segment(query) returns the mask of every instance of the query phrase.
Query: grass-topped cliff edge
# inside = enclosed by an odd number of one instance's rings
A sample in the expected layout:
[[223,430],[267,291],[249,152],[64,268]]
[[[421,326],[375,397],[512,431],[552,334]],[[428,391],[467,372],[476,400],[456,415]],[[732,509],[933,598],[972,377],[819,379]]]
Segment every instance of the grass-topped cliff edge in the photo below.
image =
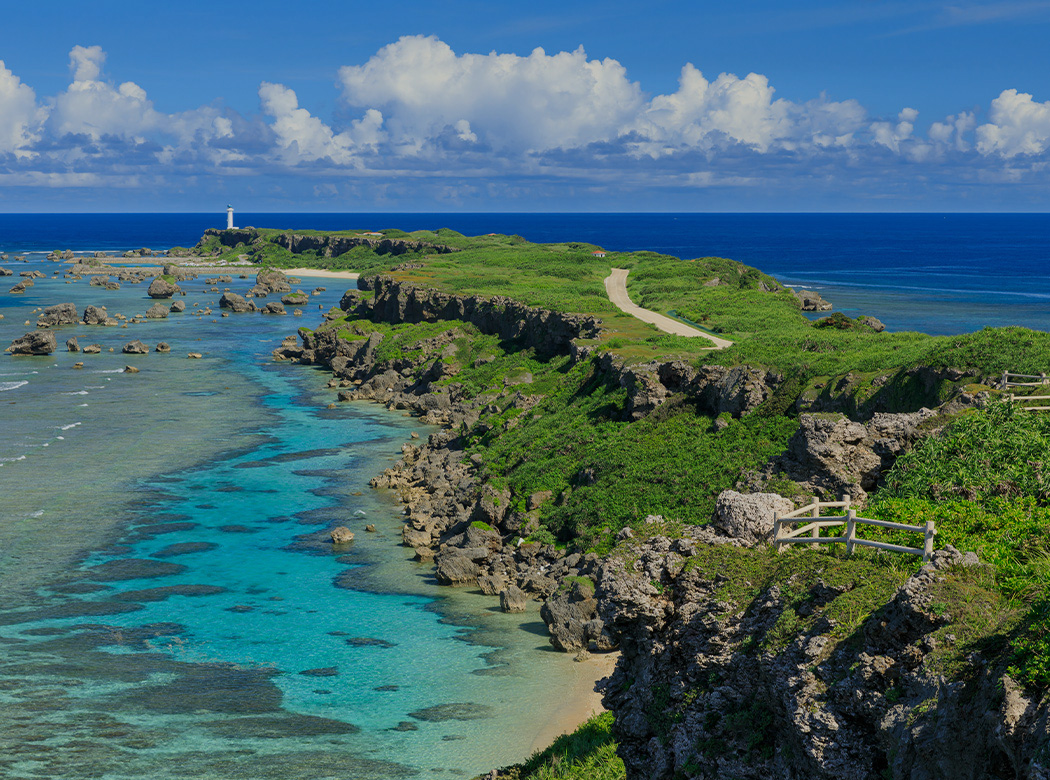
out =
[[[934,518],[939,542],[979,553],[981,569],[951,571],[938,584],[939,640],[927,656],[930,672],[963,683],[981,669],[998,668],[1038,698],[1050,688],[1050,476],[1050,418],[999,400],[989,382],[1006,370],[1037,374],[1050,366],[1050,334],[1019,328],[988,329],[958,336],[878,332],[862,321],[834,315],[815,321],[801,313],[797,297],[759,270],[722,258],[681,259],[649,252],[592,254],[600,247],[579,243],[536,245],[514,235],[469,237],[445,229],[381,235],[260,230],[211,231],[192,252],[227,259],[244,255],[263,266],[342,269],[458,296],[501,296],[548,311],[598,317],[601,335],[580,341],[581,354],[550,353],[488,333],[468,321],[382,322],[359,311],[332,311],[319,331],[346,345],[345,354],[368,354],[370,376],[392,370],[420,391],[475,410],[457,422],[455,445],[469,458],[480,492],[507,503],[500,513],[520,517],[523,542],[606,556],[631,556],[629,536],[682,535],[689,527],[709,524],[720,492],[748,484],[804,504],[813,486],[770,466],[798,440],[801,414],[844,416],[863,424],[876,412],[906,413],[939,406],[939,414],[922,424],[912,447],[870,480],[867,515],[915,525]],[[851,595],[841,603],[851,627],[862,626],[922,563],[917,559],[869,553],[846,562],[840,551],[793,549],[777,559],[758,549],[716,548],[699,552],[690,570],[728,578],[725,602],[743,611],[765,589],[800,593],[798,606],[780,618],[772,640],[755,644],[755,653],[781,654],[795,633],[814,630],[822,613],[802,610],[810,571],[836,570],[822,577]],[[707,340],[669,336],[616,310],[605,295],[603,281],[613,268],[629,268],[628,291],[635,304],[687,320],[734,341],[726,350],[710,350]],[[755,402],[721,414],[712,405],[706,376],[734,379],[724,370],[742,368],[762,381]],[[519,770],[519,777],[582,777],[571,761],[538,759]],[[579,761],[601,761],[603,771],[620,771],[607,761],[605,736],[589,742],[581,736]],[[640,407],[638,383],[652,380],[665,394]],[[676,365],[694,379],[676,384],[661,367]],[[828,631],[832,643],[850,641],[850,631]],[[872,538],[899,540],[889,530]]]

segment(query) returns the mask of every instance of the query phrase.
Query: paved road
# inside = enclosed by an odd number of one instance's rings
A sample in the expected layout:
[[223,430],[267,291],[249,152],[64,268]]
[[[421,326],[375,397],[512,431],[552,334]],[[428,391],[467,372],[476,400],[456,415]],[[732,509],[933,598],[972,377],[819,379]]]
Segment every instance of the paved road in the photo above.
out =
[[707,333],[674,319],[637,306],[631,302],[626,289],[626,279],[629,273],[629,269],[612,269],[611,275],[604,280],[607,293],[611,301],[621,310],[648,323],[652,324],[661,330],[670,334],[691,337],[702,337],[712,341],[716,350],[731,346],[732,342]]

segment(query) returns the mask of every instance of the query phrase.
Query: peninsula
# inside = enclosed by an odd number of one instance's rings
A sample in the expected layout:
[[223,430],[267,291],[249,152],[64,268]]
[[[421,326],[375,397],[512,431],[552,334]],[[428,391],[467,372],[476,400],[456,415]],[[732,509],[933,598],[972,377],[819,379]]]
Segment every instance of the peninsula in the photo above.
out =
[[[274,355],[330,368],[340,401],[372,400],[444,427],[426,441],[406,446],[399,465],[374,479],[373,486],[396,491],[407,512],[403,538],[446,584],[479,587],[511,611],[528,598],[539,598],[554,647],[571,653],[621,651],[618,667],[603,689],[610,712],[504,777],[526,777],[556,757],[565,777],[593,776],[564,768],[611,760],[613,741],[627,777],[997,777],[1008,766],[1024,777],[1045,777],[1050,747],[1050,609],[1046,563],[1050,542],[1050,499],[1041,474],[1050,450],[1050,415],[1025,409],[1000,389],[1004,371],[1039,376],[1050,364],[1050,334],[1011,327],[951,337],[888,332],[875,317],[805,316],[802,309],[827,309],[818,295],[794,293],[759,270],[720,258],[681,259],[647,252],[619,253],[580,243],[536,245],[514,235],[467,237],[450,230],[375,233],[258,230],[210,231],[189,254],[280,267],[356,272],[361,276],[318,330],[302,329]],[[817,543],[773,551],[774,517],[845,494],[865,516],[904,526],[936,521],[936,550],[926,563],[918,556]],[[605,280],[618,278],[632,305],[709,333],[710,339],[667,333],[633,315]],[[902,529],[866,527],[868,541],[915,545]]]

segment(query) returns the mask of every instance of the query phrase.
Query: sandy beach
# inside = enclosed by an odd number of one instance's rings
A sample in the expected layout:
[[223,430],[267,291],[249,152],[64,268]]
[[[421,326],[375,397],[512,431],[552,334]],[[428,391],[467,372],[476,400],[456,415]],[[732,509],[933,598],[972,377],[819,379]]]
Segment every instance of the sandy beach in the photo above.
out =
[[585,661],[575,664],[576,673],[571,689],[559,691],[555,694],[564,698],[563,703],[541,730],[534,736],[529,754],[549,747],[557,737],[573,731],[594,714],[605,711],[601,701],[601,694],[594,691],[595,682],[611,674],[619,656],[618,651],[599,655],[593,655]]
[[319,269],[301,268],[294,268],[290,269],[282,269],[286,275],[291,276],[334,279],[349,280],[357,280],[360,274],[356,272],[323,270]]

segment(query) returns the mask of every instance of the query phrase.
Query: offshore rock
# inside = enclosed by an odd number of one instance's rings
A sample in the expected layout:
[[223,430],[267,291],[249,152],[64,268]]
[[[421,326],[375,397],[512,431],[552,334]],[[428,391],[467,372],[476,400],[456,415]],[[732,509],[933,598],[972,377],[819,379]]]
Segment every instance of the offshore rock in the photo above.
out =
[[815,312],[832,310],[832,304],[821,297],[819,293],[806,290],[794,290],[792,291],[800,303],[802,311],[811,311]]
[[256,283],[252,290],[258,288],[263,294],[270,293],[288,293],[292,291],[286,275],[282,271],[275,269],[264,269],[257,274]]
[[344,526],[340,526],[332,529],[331,534],[330,533],[333,544],[340,545],[347,544],[353,541],[354,535],[350,529]]
[[158,276],[150,285],[147,291],[149,297],[157,299],[168,299],[178,292],[181,292],[180,288],[176,285]]
[[167,318],[169,313],[169,308],[159,303],[157,303],[150,307],[146,312],[145,317],[152,319],[160,319]]
[[7,350],[14,355],[45,355],[53,353],[57,348],[57,339],[52,331],[43,330],[28,333],[19,339],[15,339]]
[[83,322],[87,325],[105,325],[108,319],[108,315],[104,307],[98,307],[91,305],[85,307],[83,318]]
[[73,303],[63,303],[47,307],[40,316],[37,322],[37,327],[53,327],[65,325],[72,325],[77,323],[78,317],[76,308]]
[[220,308],[224,308],[229,309],[235,312],[244,312],[255,311],[254,303],[250,302],[240,295],[232,292],[224,292],[220,299],[219,304]]
[[140,340],[135,340],[125,344],[122,348],[122,353],[127,354],[147,354],[150,350],[148,346]]

